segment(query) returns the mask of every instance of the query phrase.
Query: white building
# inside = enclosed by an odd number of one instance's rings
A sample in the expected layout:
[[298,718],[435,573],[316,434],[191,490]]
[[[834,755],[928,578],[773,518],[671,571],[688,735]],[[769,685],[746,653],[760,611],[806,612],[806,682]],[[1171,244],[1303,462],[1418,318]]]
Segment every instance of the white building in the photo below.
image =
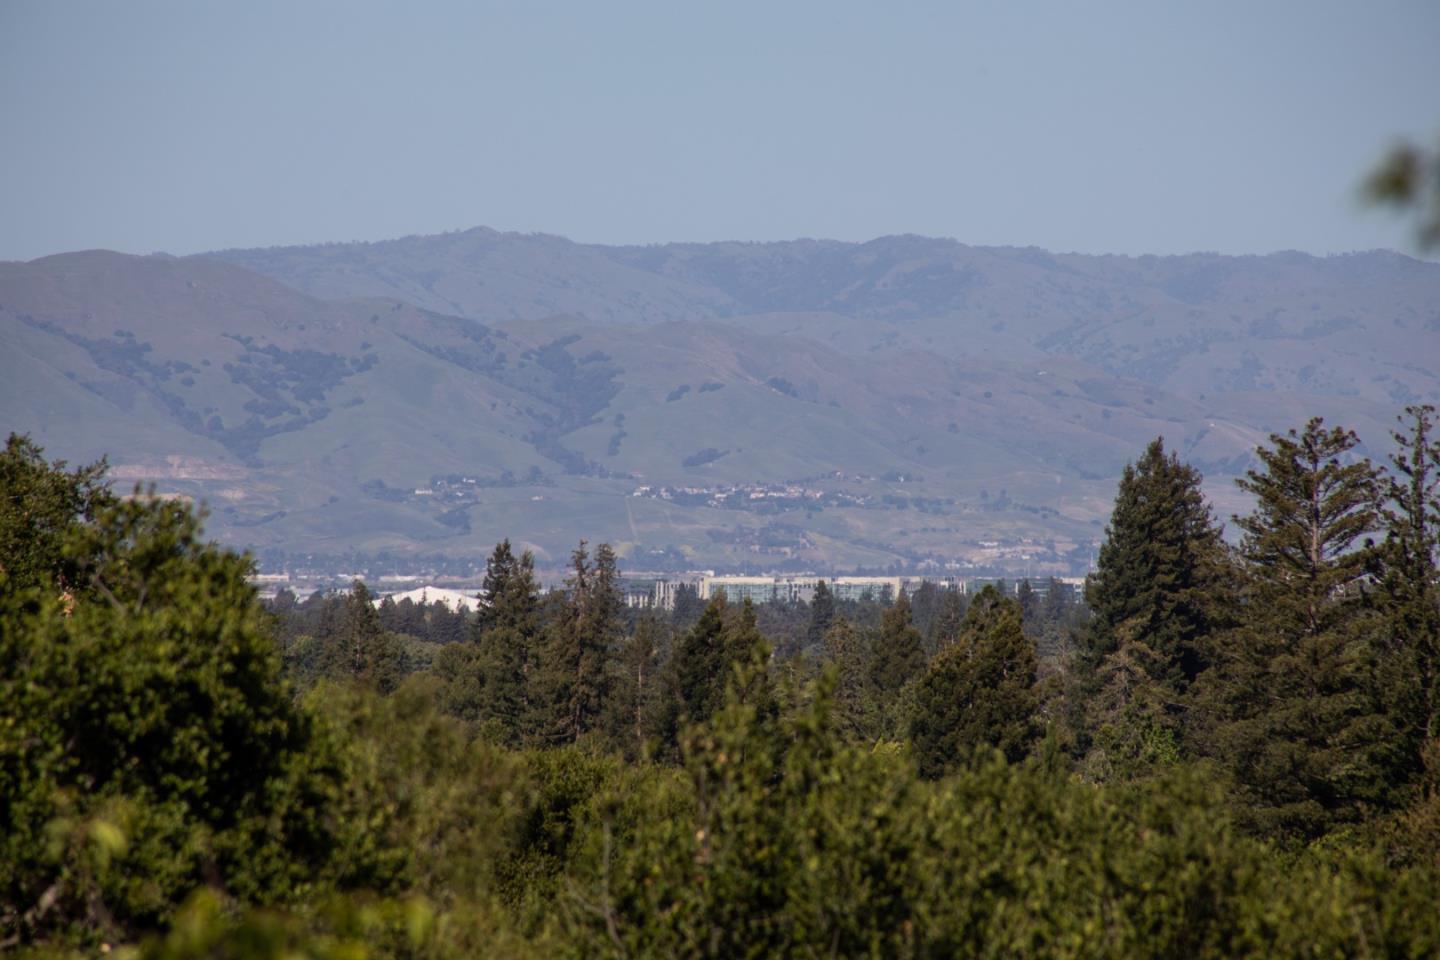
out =
[[[424,586],[404,592],[389,594],[388,598],[398,603],[407,598],[417,604],[426,605],[438,602],[442,603],[451,610],[457,612],[462,609],[471,612],[477,611],[482,603],[475,594],[463,591],[433,586]],[[374,602],[378,605],[382,598],[377,597]]]

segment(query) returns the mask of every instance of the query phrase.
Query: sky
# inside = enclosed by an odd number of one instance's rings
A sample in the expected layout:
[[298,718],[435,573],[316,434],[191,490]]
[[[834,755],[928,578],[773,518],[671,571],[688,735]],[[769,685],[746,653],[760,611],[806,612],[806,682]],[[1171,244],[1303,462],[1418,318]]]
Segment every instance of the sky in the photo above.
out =
[[900,232],[1082,253],[1262,253],[1292,248],[1320,254],[1383,247],[1412,251],[1409,225],[1360,202],[1359,182],[1399,137],[1433,144],[1440,135],[1440,5],[1432,0],[1361,2],[870,2],[623,2],[203,2],[0,0],[0,260],[93,248],[181,254],[224,248],[381,239],[485,226],[603,243],[824,238],[859,240]]

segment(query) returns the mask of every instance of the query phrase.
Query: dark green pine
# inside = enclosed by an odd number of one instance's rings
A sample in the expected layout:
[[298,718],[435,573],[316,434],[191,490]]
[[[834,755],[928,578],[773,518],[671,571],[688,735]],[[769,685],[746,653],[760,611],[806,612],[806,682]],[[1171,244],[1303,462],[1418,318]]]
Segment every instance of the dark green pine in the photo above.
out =
[[1083,651],[1088,669],[1097,672],[1103,659],[1128,642],[1143,642],[1159,656],[1147,659],[1158,673],[1154,678],[1180,692],[1205,668],[1204,638],[1225,620],[1227,591],[1225,555],[1221,534],[1201,493],[1201,473],[1166,451],[1158,437],[1135,464],[1124,468],[1105,541],[1100,550],[1096,570],[1087,583],[1085,597],[1093,615]]
[[1257,498],[1254,513],[1236,520],[1243,531],[1244,595],[1242,622],[1217,648],[1219,665],[1200,687],[1198,705],[1215,732],[1209,749],[1235,774],[1242,818],[1262,833],[1293,840],[1309,840],[1391,802],[1389,783],[1399,747],[1395,729],[1374,694],[1384,624],[1362,583],[1375,558],[1368,536],[1379,524],[1377,476],[1370,462],[1351,453],[1359,441],[1349,430],[1326,429],[1317,417],[1303,431],[1271,436],[1271,446],[1257,450],[1264,469],[1251,471],[1238,484]]
[[891,696],[898,692],[908,683],[920,675],[926,664],[923,639],[918,629],[913,625],[909,600],[903,591],[893,605],[882,614],[880,631],[873,644],[870,672],[871,683],[876,692],[883,696]]
[[1034,688],[1038,667],[1032,643],[1024,634],[1018,602],[1000,596],[993,587],[986,587],[970,606],[958,640],[935,657],[919,683],[909,730],[920,775],[934,779],[954,769],[981,748],[997,749],[1013,762],[1024,758],[1035,738],[1038,701]]

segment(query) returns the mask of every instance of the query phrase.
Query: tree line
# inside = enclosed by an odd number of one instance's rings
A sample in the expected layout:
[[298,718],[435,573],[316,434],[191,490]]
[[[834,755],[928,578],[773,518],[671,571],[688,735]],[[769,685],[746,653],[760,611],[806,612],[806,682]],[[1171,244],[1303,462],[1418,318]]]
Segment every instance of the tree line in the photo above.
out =
[[70,470],[12,436],[0,469],[0,946],[65,952],[131,943],[144,956],[792,955],[1239,956],[1429,956],[1440,950],[1440,807],[1436,787],[1439,640],[1440,454],[1433,408],[1407,409],[1386,470],[1356,456],[1357,437],[1320,421],[1271,437],[1242,483],[1256,503],[1228,543],[1201,490],[1201,475],[1156,440],[1123,472],[1105,541],[1080,605],[1058,589],[962,594],[929,588],[885,602],[840,602],[821,587],[809,604],[754,605],[685,595],[668,615],[624,606],[614,550],[579,544],[563,591],[540,592],[532,558],[502,541],[490,556],[476,616],[374,603],[366,589],[263,607],[246,581],[248,560],[204,540],[197,515],[180,503],[109,493],[102,464]]

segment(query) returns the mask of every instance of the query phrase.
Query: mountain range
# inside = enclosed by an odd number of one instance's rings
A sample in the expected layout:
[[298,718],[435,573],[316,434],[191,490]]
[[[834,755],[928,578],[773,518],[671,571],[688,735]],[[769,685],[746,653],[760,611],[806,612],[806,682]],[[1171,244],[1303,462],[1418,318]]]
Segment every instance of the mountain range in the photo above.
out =
[[256,550],[265,565],[472,563],[506,535],[558,566],[581,537],[615,543],[630,569],[1002,569],[1012,573],[1078,572],[1100,540],[1119,471],[1156,435],[1205,472],[1218,516],[1245,508],[1232,480],[1254,464],[1254,446],[1315,414],[1357,430],[1373,456],[1384,457],[1392,418],[1408,403],[1440,402],[1440,266],[1395,254],[1137,257],[1067,255],[908,236],[855,243],[823,241],[605,246],[483,229],[382,242],[225,251],[185,258],[87,251],[0,266],[0,427],[30,433],[54,455],[85,461],[108,453],[116,480],[206,502],[213,535]]

